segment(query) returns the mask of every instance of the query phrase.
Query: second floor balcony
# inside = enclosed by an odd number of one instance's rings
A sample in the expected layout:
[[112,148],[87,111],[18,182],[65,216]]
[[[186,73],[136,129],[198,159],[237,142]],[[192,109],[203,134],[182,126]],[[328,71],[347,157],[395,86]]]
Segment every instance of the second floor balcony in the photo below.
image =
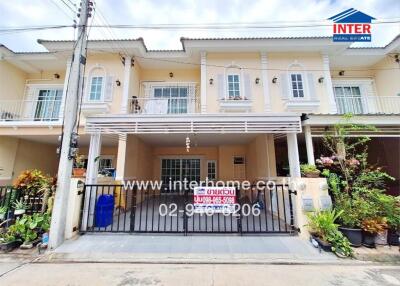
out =
[[129,112],[135,114],[191,114],[200,112],[200,97],[196,83],[188,82],[177,82],[173,83],[159,82],[145,82],[142,86],[139,96],[134,95],[129,99],[128,108]]
[[6,122],[13,121],[20,121],[43,122],[53,122],[60,121],[63,115],[62,112],[62,101],[60,96],[55,98],[48,99],[24,100],[0,100],[0,121]]
[[361,88],[357,86],[348,86],[340,87],[336,86],[334,89],[336,106],[338,114],[344,114],[348,113],[357,114],[400,114],[400,95],[394,96],[385,96],[362,94]]
[[[142,82],[140,91],[130,97],[127,108],[128,113],[138,115],[174,115],[199,114],[202,110],[199,84],[193,82]],[[63,116],[63,110],[62,89],[52,88],[54,89],[41,89],[32,96],[25,96],[36,99],[8,100],[10,99],[0,100],[0,122],[33,122],[46,124],[50,122],[60,122]],[[400,114],[400,95],[382,96],[366,92],[362,87],[335,85],[334,92],[337,114]],[[242,111],[255,112],[254,101],[244,97],[236,97],[220,98],[211,94],[207,94],[206,108],[204,110],[209,113]],[[95,104],[86,104],[91,115],[110,113],[99,109]],[[109,105],[113,104],[112,113],[121,114],[119,102],[112,100],[99,102]],[[284,108],[277,106],[270,111],[274,112],[285,112]],[[306,111],[299,110],[306,114]],[[315,112],[319,112],[317,107]]]

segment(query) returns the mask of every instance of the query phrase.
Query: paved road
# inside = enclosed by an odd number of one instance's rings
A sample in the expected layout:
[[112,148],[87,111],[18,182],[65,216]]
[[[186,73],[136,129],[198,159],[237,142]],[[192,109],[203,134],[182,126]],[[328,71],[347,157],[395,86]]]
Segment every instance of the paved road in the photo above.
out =
[[122,286],[129,285],[182,285],[186,286],[193,285],[242,285],[277,285],[281,286],[290,285],[303,286],[323,285],[336,286],[353,286],[360,285],[367,286],[374,285],[385,286],[400,285],[400,266],[344,265],[273,265],[237,264],[233,265],[221,264],[137,264],[115,263],[27,263],[12,271],[5,273],[10,267],[9,262],[0,263],[1,276],[0,285],[86,285],[94,285],[98,286],[105,285],[118,285]]

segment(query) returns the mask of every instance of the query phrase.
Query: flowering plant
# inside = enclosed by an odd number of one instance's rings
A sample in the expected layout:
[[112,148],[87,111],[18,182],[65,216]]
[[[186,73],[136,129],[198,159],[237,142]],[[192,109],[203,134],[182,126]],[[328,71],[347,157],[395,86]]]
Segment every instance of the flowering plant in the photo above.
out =
[[321,156],[320,158],[316,160],[316,163],[323,166],[329,166],[333,164],[334,162],[335,156],[327,157]]

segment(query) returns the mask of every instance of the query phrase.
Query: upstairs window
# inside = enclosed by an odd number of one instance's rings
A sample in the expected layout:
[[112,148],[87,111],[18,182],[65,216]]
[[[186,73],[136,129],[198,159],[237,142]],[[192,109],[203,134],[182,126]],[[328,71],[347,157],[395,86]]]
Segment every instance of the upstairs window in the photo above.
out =
[[97,101],[101,100],[102,96],[103,82],[103,77],[97,76],[95,76],[91,78],[90,90],[89,99],[91,101]]
[[294,98],[304,98],[304,87],[302,74],[298,73],[292,73],[290,76],[291,82],[292,94]]
[[228,82],[228,99],[233,100],[237,100],[241,98],[240,93],[240,79],[239,75],[232,74],[227,76],[229,77],[227,78]]

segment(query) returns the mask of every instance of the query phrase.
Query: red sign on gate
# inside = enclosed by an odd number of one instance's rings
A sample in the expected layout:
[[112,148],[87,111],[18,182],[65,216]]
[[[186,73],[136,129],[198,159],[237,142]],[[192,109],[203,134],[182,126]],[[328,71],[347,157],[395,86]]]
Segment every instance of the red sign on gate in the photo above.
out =
[[235,209],[236,199],[236,189],[233,187],[196,187],[194,190],[194,208],[195,212],[204,212],[209,211],[223,213],[221,212],[229,213],[233,213]]

